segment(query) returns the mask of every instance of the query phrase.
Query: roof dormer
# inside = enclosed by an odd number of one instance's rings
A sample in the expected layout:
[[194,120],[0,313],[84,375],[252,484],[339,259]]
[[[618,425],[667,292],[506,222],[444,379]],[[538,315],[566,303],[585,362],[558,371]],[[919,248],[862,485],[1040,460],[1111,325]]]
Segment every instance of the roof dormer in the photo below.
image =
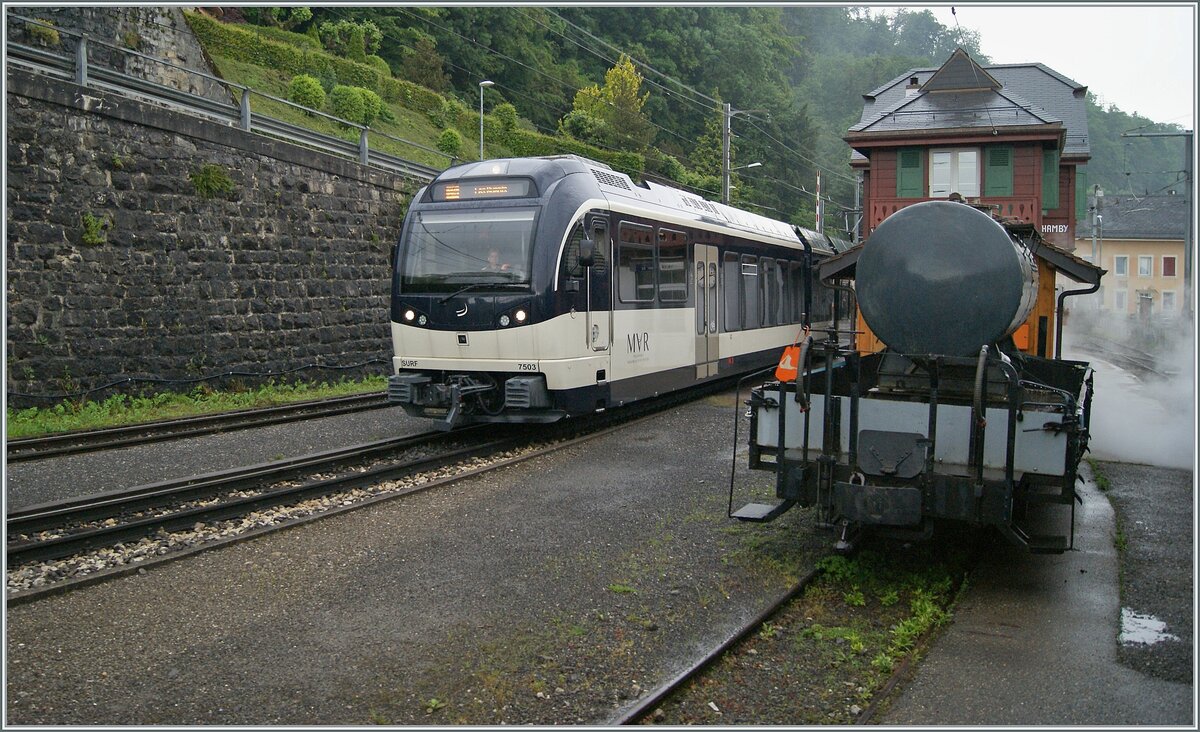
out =
[[960,47],[955,50],[948,59],[920,89],[925,92],[956,91],[998,91],[1003,85],[979,65]]

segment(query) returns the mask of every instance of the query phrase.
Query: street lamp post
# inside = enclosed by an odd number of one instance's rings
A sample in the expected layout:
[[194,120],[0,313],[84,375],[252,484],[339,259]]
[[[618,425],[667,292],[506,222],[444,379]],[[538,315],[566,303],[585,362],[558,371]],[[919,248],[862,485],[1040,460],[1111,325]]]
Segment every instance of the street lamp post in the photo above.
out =
[[482,162],[484,158],[484,88],[493,86],[495,82],[488,80],[484,80],[479,83],[480,118],[479,129],[479,158]]
[[722,203],[729,204],[731,193],[731,189],[734,187],[730,181],[730,175],[735,171],[746,169],[754,168],[763,166],[761,162],[755,162],[750,164],[728,168],[725,178],[724,187],[724,199]]

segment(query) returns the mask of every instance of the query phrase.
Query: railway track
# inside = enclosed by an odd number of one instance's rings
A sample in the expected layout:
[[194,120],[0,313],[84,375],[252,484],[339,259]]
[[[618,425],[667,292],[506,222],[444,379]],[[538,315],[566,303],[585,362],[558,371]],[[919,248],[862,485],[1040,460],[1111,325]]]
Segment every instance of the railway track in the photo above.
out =
[[[711,670],[714,676],[739,677],[738,670],[721,670],[723,660],[733,660],[732,669],[738,668],[737,656],[746,658],[744,644],[755,645],[754,639],[764,631],[777,632],[771,625],[795,623],[795,605],[802,602],[806,592],[823,574],[822,562],[814,561],[813,568],[760,612],[728,635],[726,639],[697,658],[684,670],[625,709],[607,724],[624,726],[665,722],[672,725],[706,723],[695,716],[676,718],[679,708],[664,715],[660,710],[668,708],[675,697],[696,696],[697,690],[702,698],[721,697],[722,684],[714,679],[702,682],[700,677]],[[927,650],[937,633],[937,624],[922,632],[884,678],[874,688],[850,723],[858,725],[874,724],[878,714],[886,707],[901,684],[911,677],[913,667]],[[977,562],[979,544],[972,541],[971,558],[961,569],[953,573],[952,589],[944,603],[947,610],[955,603],[971,567]],[[761,718],[740,717],[736,724],[778,724],[787,722],[769,712]],[[780,662],[771,660],[769,646],[762,651],[750,650],[751,658],[763,658],[768,666]],[[798,651],[794,642],[785,643],[782,653],[790,656]],[[779,693],[779,685],[771,689],[761,689],[762,694]],[[734,687],[743,690],[745,681],[732,681]],[[836,623],[832,615],[825,618],[825,622]],[[776,677],[777,683],[790,677]],[[827,678],[818,685],[830,683]]]
[[338,415],[381,408],[388,406],[386,393],[371,393],[264,408],[244,410],[170,420],[164,420],[98,430],[78,431],[47,436],[7,440],[7,461],[11,463],[89,452],[284,423],[306,419]]
[[702,672],[711,667],[736,645],[757,632],[784,607],[800,595],[819,574],[819,569],[813,569],[756,616],[744,624],[721,643],[696,660],[686,669],[627,709],[611,723],[622,726],[634,725],[646,720],[674,693],[683,688]]
[[1176,375],[1175,372],[1163,366],[1159,358],[1153,354],[1128,346],[1092,338],[1079,341],[1077,347],[1080,351],[1103,358],[1142,379],[1166,379]]
[[[145,567],[147,560],[175,558],[191,551],[210,548],[339,510],[355,508],[422,490],[597,437],[632,422],[731,385],[732,381],[720,381],[680,394],[560,424],[497,430],[496,425],[483,425],[391,439],[277,461],[22,508],[6,515],[9,601],[21,600]],[[203,540],[179,539],[178,535],[205,533]],[[318,499],[324,503],[311,509],[296,506]]]
[[479,430],[464,430],[451,435],[435,432],[380,441],[277,461],[23,508],[7,514],[6,524],[9,540],[5,548],[9,565],[51,560],[164,532],[243,515],[265,508],[349,489],[368,482],[388,480],[436,468],[523,442],[524,436],[476,440]]

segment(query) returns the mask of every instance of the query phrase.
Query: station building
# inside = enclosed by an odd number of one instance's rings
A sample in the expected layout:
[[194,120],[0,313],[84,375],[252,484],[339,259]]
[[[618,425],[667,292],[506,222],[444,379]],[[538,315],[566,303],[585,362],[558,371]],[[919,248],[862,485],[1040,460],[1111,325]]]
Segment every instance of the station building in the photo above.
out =
[[[851,166],[863,176],[863,217],[861,235],[865,239],[888,216],[909,205],[932,200],[960,200],[1025,229],[1039,264],[1039,294],[1036,308],[1014,337],[1018,347],[1040,356],[1053,356],[1055,349],[1055,282],[1059,271],[1078,283],[1096,284],[1101,272],[1071,253],[1075,248],[1078,168],[1091,159],[1085,101],[1088,88],[1039,63],[982,66],[960,47],[939,67],[912,69],[863,96],[864,104],[860,120],[843,136],[852,149]],[[859,316],[859,350],[868,352],[881,347]]]
[[1180,316],[1184,306],[1184,272],[1187,220],[1191,213],[1186,196],[1181,194],[1136,196],[1132,194],[1109,194],[1100,197],[1099,220],[1093,240],[1090,222],[1077,233],[1074,253],[1090,262],[1095,256],[1100,267],[1107,271],[1100,291],[1088,298],[1092,308],[1141,319],[1172,319]]

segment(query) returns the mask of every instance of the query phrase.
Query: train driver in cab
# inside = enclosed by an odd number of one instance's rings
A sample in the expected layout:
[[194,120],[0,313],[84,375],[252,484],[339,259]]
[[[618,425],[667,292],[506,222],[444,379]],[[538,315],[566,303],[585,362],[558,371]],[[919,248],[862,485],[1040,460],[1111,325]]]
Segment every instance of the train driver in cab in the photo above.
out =
[[506,262],[502,262],[502,258],[498,249],[492,248],[489,252],[486,264],[482,271],[489,272],[495,272],[510,271],[512,268],[510,264]]

